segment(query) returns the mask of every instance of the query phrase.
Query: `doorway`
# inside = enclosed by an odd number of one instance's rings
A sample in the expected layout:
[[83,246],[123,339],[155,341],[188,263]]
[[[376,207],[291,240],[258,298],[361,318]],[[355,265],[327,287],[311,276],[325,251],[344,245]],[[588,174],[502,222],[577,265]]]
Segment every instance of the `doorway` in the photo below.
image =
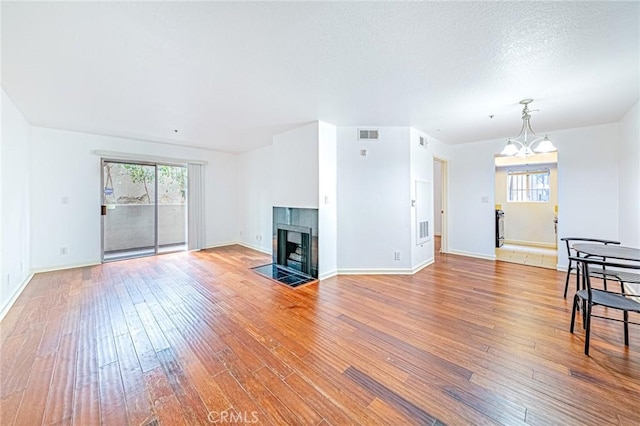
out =
[[448,171],[448,162],[444,159],[433,156],[433,164],[434,184],[433,195],[434,199],[433,204],[434,212],[434,253],[448,253],[448,222],[447,217]]
[[495,223],[496,235],[495,260],[553,269],[557,268],[557,241],[558,185],[557,152],[531,155],[524,157],[511,157],[495,156],[495,199],[496,219]]
[[177,165],[137,162],[126,162],[102,159],[102,183],[101,187],[102,209],[102,258],[103,262],[147,256],[176,251],[187,250],[187,168],[183,165]]

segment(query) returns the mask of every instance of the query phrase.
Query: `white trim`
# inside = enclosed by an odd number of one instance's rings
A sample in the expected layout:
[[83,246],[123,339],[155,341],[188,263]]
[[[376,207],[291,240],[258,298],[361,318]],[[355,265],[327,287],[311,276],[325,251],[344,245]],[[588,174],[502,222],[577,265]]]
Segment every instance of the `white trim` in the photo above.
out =
[[426,260],[420,264],[419,264],[412,269],[412,273],[414,274],[420,271],[426,267],[431,265],[435,262],[434,258],[432,258]]
[[468,252],[453,250],[449,250],[448,254],[452,254],[459,255],[469,257],[482,259],[486,260],[495,261],[497,256],[493,255],[489,255],[491,256],[481,254]]
[[320,280],[325,280],[338,275],[338,270],[332,270],[334,271],[327,272],[320,275],[319,276],[317,279]]
[[224,247],[239,244],[237,241],[227,241],[229,242],[218,243],[210,245],[207,245],[200,250],[203,250],[210,249],[220,247]]
[[261,247],[252,245],[248,243],[242,242],[238,241],[240,242],[233,243],[239,245],[240,245],[244,247],[258,251],[271,256],[272,254],[272,252],[265,249]]
[[412,275],[414,270],[406,268],[398,268],[396,269],[340,269],[337,271],[338,275]]
[[441,168],[441,208],[443,213],[441,213],[441,230],[440,234],[441,238],[440,245],[440,253],[450,253],[449,244],[449,223],[448,212],[449,196],[448,192],[449,184],[449,159],[444,157],[433,155],[433,161],[437,161],[440,162]]
[[94,150],[92,153],[105,159],[132,161],[145,161],[154,163],[169,164],[188,164],[207,165],[208,161],[199,160],[174,158],[141,154],[136,154],[119,152],[98,150]]
[[13,295],[5,305],[0,312],[0,321],[2,321],[16,301],[33,277],[35,273],[30,273],[32,274],[28,275],[18,288],[16,290]]
[[32,273],[40,273],[51,272],[70,269],[80,268],[84,267],[95,266],[103,264],[103,262],[96,262],[94,263],[87,263],[67,265],[63,265],[54,267],[46,268],[40,268],[32,269]]

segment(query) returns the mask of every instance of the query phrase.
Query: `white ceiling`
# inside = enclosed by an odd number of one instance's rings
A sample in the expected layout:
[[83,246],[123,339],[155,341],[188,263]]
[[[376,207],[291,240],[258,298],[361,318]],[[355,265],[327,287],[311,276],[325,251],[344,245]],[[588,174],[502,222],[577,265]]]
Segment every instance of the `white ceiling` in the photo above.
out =
[[640,2],[480,2],[334,3],[106,2],[2,3],[2,87],[33,125],[197,146],[238,153],[270,144],[273,134],[315,119],[338,125],[412,126],[450,144],[517,135],[520,128],[521,98],[535,98],[532,108],[541,110],[531,121],[536,133],[618,121],[640,97]]

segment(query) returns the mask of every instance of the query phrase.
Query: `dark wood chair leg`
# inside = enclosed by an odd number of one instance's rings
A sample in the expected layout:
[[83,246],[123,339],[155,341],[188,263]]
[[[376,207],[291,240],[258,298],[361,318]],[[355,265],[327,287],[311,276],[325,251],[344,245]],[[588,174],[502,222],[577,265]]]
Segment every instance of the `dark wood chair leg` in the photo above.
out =
[[569,282],[570,278],[570,274],[573,268],[571,262],[572,261],[569,261],[569,265],[567,271],[566,279],[565,281],[564,296],[565,300],[567,296]]
[[573,335],[574,330],[577,307],[579,304],[579,299],[577,295],[575,295],[573,300],[572,315],[570,329],[570,331]]
[[588,357],[589,353],[590,336],[590,332],[591,326],[590,328],[591,318],[591,312],[592,306],[589,304],[587,304],[586,313],[585,312],[586,319],[586,323],[585,344],[585,348],[584,352]]
[[624,321],[624,336],[625,346],[629,346],[629,334],[628,327],[629,329],[628,316],[628,311],[624,311],[623,315]]

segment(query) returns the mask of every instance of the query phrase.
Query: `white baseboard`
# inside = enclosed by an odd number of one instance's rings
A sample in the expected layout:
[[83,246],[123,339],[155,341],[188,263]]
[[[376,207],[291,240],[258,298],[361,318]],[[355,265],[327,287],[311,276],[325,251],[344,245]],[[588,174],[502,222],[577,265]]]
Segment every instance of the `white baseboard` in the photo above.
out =
[[16,301],[33,277],[35,273],[32,273],[27,276],[16,290],[12,296],[2,309],[0,312],[0,322],[4,318]]
[[202,250],[210,249],[212,248],[223,247],[233,245],[240,244],[239,242],[235,241],[227,241],[229,242],[218,243],[210,245],[208,245],[202,248]]
[[101,265],[103,262],[92,262],[90,263],[86,263],[66,265],[60,266],[40,268],[36,268],[31,271],[34,273],[38,273],[51,272],[70,269],[86,267],[93,266]]
[[418,272],[428,266],[434,263],[434,257],[423,262],[412,269],[412,274],[414,274]]
[[239,242],[232,243],[235,244],[240,245],[247,248],[261,252],[265,254],[272,255],[271,251],[259,246],[256,246],[248,243],[237,241]]
[[446,253],[451,254],[459,255],[463,256],[476,258],[480,259],[489,260],[495,261],[496,259],[495,253],[494,255],[485,255],[481,254],[462,251],[452,250],[450,250]]
[[338,269],[338,275],[411,275],[414,273],[412,269],[405,268],[389,269],[366,269],[355,268],[351,269]]
[[338,275],[338,271],[336,270],[328,272],[319,275],[318,280],[324,280]]

